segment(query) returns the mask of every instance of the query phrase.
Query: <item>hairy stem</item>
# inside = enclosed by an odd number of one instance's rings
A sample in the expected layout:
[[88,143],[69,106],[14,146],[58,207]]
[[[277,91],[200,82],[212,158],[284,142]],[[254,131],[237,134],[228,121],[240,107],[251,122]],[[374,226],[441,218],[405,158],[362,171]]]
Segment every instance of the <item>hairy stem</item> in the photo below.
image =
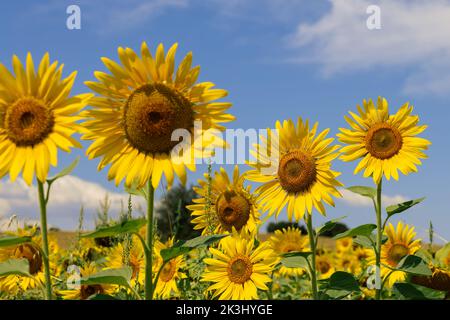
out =
[[42,240],[42,250],[44,254],[43,257],[44,272],[45,278],[45,296],[46,300],[52,300],[52,288],[50,272],[49,261],[48,237],[47,232],[47,210],[46,206],[48,199],[46,199],[44,192],[44,184],[37,179],[38,192],[40,209],[41,228]]

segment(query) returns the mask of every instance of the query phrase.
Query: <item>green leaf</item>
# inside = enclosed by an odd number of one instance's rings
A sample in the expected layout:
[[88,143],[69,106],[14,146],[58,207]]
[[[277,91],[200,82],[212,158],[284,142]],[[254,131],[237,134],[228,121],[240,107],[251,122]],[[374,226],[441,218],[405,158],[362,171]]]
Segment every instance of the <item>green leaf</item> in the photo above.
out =
[[147,193],[145,189],[146,188],[137,188],[136,184],[132,184],[132,185],[128,187],[125,184],[125,192],[127,192],[129,194],[142,197],[146,199],[147,199]]
[[409,283],[403,283],[399,282],[394,284],[394,291],[399,295],[401,299],[412,300],[443,300],[447,293],[443,291],[439,291],[421,286]]
[[386,211],[389,217],[402,212],[422,202],[425,198],[424,196],[423,198],[407,201],[399,204],[388,206],[386,209]]
[[29,277],[31,276],[29,273],[29,263],[27,259],[11,259],[0,263],[0,277],[4,276],[13,275],[17,275]]
[[105,294],[94,294],[87,299],[90,300],[121,300],[113,296]]
[[139,232],[140,228],[146,224],[146,219],[141,218],[139,219],[134,219],[125,221],[112,226],[104,227],[99,228],[95,231],[81,235],[82,238],[99,238],[115,236],[126,233],[134,233]]
[[27,243],[31,242],[32,238],[29,236],[19,237],[21,236],[8,236],[4,237],[0,237],[0,247],[6,247],[18,245],[20,244]]
[[429,251],[424,249],[420,249],[414,253],[414,255],[419,257],[425,261],[428,264],[433,262],[433,258]]
[[194,249],[202,246],[206,246],[215,242],[223,238],[228,235],[209,235],[207,236],[200,236],[187,241],[179,241],[170,248],[163,249],[160,253],[162,258],[166,262],[178,256],[185,254]]
[[372,224],[364,224],[352,229],[348,230],[333,237],[335,240],[348,237],[363,236],[368,237],[371,235],[372,231],[376,229],[376,225]]
[[320,292],[321,298],[320,296],[320,300],[339,300],[344,298],[348,296],[348,295],[352,293],[346,290],[342,290],[328,289],[330,290]]
[[375,188],[364,186],[353,186],[346,189],[348,190],[359,195],[373,199],[375,199],[377,195],[377,192]]
[[313,254],[310,252],[291,252],[283,255],[281,262],[285,267],[292,268],[301,268],[308,269],[309,267],[308,262],[308,258]]
[[[369,237],[365,236],[359,236],[359,235],[353,238],[353,242],[363,247],[368,248],[373,248],[376,243],[376,235],[372,234]],[[388,239],[389,238],[385,235],[382,235],[382,244],[384,244]]]
[[71,174],[78,164],[80,159],[80,156],[78,156],[71,164],[63,169],[53,177],[47,179],[47,182],[51,184],[52,183],[58,179],[68,175]]
[[341,271],[336,271],[338,272],[333,273],[329,279],[328,282],[328,286],[330,289],[339,290],[344,290],[349,292],[353,292],[360,291],[360,289],[357,281],[353,275],[349,273]]
[[336,223],[347,217],[345,216],[344,216],[328,221],[324,224],[316,229],[316,234],[318,234],[319,235],[332,229],[336,226]]
[[427,264],[423,259],[417,256],[411,255],[407,255],[401,259],[395,270],[402,271],[412,274],[417,275],[430,276],[433,274],[432,273]]
[[83,278],[79,281],[81,285],[91,285],[104,284],[117,285],[127,287],[129,287],[129,283],[131,279],[132,275],[132,271],[131,267],[125,267],[123,268],[109,269],[103,270],[99,272]]

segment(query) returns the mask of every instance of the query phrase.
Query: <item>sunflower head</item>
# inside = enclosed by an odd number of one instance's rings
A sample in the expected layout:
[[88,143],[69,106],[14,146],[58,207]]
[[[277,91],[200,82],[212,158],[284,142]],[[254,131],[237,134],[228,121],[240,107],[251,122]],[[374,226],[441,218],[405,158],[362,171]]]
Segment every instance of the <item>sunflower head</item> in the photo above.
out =
[[413,227],[404,224],[400,221],[395,229],[392,223],[388,225],[385,232],[388,237],[387,241],[382,247],[382,259],[388,264],[393,267],[397,266],[401,259],[407,255],[413,255],[420,247],[420,240],[413,240],[416,234]]
[[76,76],[76,71],[66,78],[62,78],[62,65],[58,66],[57,61],[51,64],[48,53],[44,55],[36,71],[31,54],[28,52],[25,68],[17,56],[13,56],[12,62],[15,75],[11,73],[4,65],[0,64],[0,131],[0,178],[8,173],[13,182],[21,172],[26,183],[30,185],[35,174],[41,182],[45,181],[51,165],[57,166],[57,150],[60,149],[69,152],[71,147],[81,147],[80,143],[71,137],[74,133],[81,132],[81,127],[76,122],[80,119],[76,114],[86,106],[91,96],[84,94],[72,97],[69,96]]
[[426,129],[426,125],[418,125],[419,117],[411,114],[414,108],[406,103],[394,114],[390,115],[386,99],[379,97],[376,106],[371,100],[363,102],[363,108],[357,106],[358,114],[350,112],[351,117],[344,117],[351,129],[341,128],[338,136],[340,141],[346,144],[342,149],[341,160],[350,161],[361,159],[355,170],[355,174],[363,170],[365,178],[371,176],[377,184],[384,175],[388,180],[392,177],[398,181],[398,171],[406,175],[417,170],[416,166],[421,164],[420,159],[427,158],[423,152],[431,143],[427,140],[416,136]]
[[20,245],[15,248],[13,253],[13,257],[19,259],[23,258],[28,260],[29,264],[29,270],[30,274],[34,275],[41,271],[43,264],[42,256],[38,248],[35,246],[31,244],[22,244],[24,245]]
[[210,179],[206,173],[205,180],[198,180],[199,187],[193,188],[201,198],[195,199],[194,204],[186,207],[192,211],[194,229],[203,229],[202,233],[205,234],[212,232],[217,233],[228,233],[234,230],[240,231],[244,229],[250,232],[254,232],[259,222],[259,215],[256,197],[252,195],[250,187],[244,187],[244,175],[240,175],[238,166],[235,166],[232,181],[223,167]]
[[[160,297],[164,298],[168,298],[179,293],[177,285],[177,281],[186,277],[182,270],[187,266],[183,257],[184,256],[179,256],[164,264],[161,270],[159,280],[155,289],[155,294]],[[154,268],[155,271],[160,269],[161,265],[163,264],[163,260],[161,254],[161,250],[172,247],[174,242],[174,237],[168,239],[166,243],[163,243],[159,241],[156,241],[154,251],[155,249],[156,262]],[[157,272],[153,275],[156,276]]]
[[[102,157],[99,170],[111,164],[108,175],[108,179],[114,179],[117,185],[124,179],[127,186],[135,185],[141,187],[150,179],[153,187],[157,187],[163,174],[166,178],[170,188],[176,174],[183,184],[186,180],[186,169],[195,170],[195,159],[203,158],[205,148],[213,146],[223,146],[223,141],[215,135],[214,139],[203,139],[202,135],[209,130],[225,130],[221,123],[232,121],[234,117],[226,113],[231,103],[213,101],[227,96],[227,91],[214,88],[214,84],[210,82],[197,83],[200,67],[192,67],[192,54],[188,53],[182,60],[178,68],[175,68],[175,56],[177,44],[173,45],[166,54],[162,43],[158,46],[155,56],[152,56],[145,42],[141,45],[141,55],[136,54],[131,48],[118,48],[121,65],[107,58],[102,59],[110,73],[94,72],[98,82],[90,81],[85,84],[99,95],[90,101],[91,108],[82,114],[86,119],[84,126],[89,130],[82,138],[95,141],[86,151],[90,158]],[[183,130],[183,141],[173,140],[176,130]]]
[[[395,228],[390,222],[384,231],[388,239],[381,247],[381,276],[384,277],[389,276],[387,283],[388,287],[392,287],[393,284],[399,281],[404,281],[407,275],[405,272],[399,271],[391,272],[391,269],[382,265],[386,265],[394,269],[404,257],[408,255],[414,255],[421,246],[421,239],[415,239],[416,234],[413,226],[410,226],[400,221]],[[375,265],[376,258],[373,250],[366,251],[368,255],[367,262],[368,265]]]
[[[276,131],[268,130],[268,137],[261,137],[262,143],[254,146],[256,150],[254,153],[257,163],[248,163],[255,169],[248,172],[247,180],[263,183],[256,191],[260,196],[263,211],[268,211],[269,217],[276,212],[277,216],[286,206],[289,220],[294,217],[298,220],[302,219],[305,213],[311,214],[315,207],[321,214],[325,214],[324,203],[334,206],[332,196],[341,197],[336,188],[342,184],[335,179],[341,174],[331,170],[331,162],[338,156],[336,152],[339,146],[332,146],[333,138],[325,138],[330,129],[319,132],[317,122],[311,128],[308,122],[298,118],[296,125],[291,119],[282,122],[276,121]],[[266,169],[268,165],[277,169],[275,170]]]
[[335,271],[335,267],[331,258],[329,255],[325,254],[326,255],[321,255],[316,257],[316,268],[319,273],[319,278],[322,279],[326,279],[330,277],[334,272]]
[[271,248],[268,242],[261,243],[256,248],[253,236],[242,231],[240,233],[235,231],[230,235],[220,240],[218,248],[209,248],[214,258],[205,258],[204,261],[207,265],[202,281],[215,282],[208,289],[208,291],[214,291],[214,297],[219,297],[219,299],[241,299],[245,300],[258,298],[257,290],[268,290],[266,283],[271,281],[269,274],[273,271],[278,259],[275,253]]
[[[273,236],[270,237],[269,241],[272,248],[280,257],[284,254],[291,252],[300,252],[309,251],[309,237],[301,235],[301,230],[297,228],[293,227],[288,227],[281,230],[276,230]],[[282,265],[279,270],[280,275],[285,276],[297,276],[301,275],[306,271],[302,268],[290,268]]]

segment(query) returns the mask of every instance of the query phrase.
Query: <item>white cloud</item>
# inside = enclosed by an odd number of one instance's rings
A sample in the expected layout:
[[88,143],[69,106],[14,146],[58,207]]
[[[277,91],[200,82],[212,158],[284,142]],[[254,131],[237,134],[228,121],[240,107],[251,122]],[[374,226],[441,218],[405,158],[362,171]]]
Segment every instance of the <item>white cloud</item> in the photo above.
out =
[[[373,206],[372,201],[368,198],[357,194],[345,189],[341,189],[340,191],[343,197],[340,200],[347,204],[351,206],[364,207],[368,207]],[[395,195],[391,196],[383,194],[382,199],[383,204],[386,206],[397,204],[404,202],[408,200],[407,198],[401,195]]]
[[[95,210],[99,207],[99,204],[107,194],[111,204],[110,208],[113,215],[117,215],[123,204],[126,209],[128,199],[128,195],[124,193],[115,192],[108,190],[99,184],[81,179],[75,176],[70,175],[57,180],[52,186],[48,208],[49,222],[53,221],[55,226],[65,228],[76,228],[80,208],[83,204],[86,214],[86,223],[89,228],[93,226]],[[38,218],[38,206],[37,191],[35,186],[30,188],[20,177],[15,183],[5,180],[0,182],[0,224],[8,222],[11,215],[16,214],[20,222]],[[143,199],[134,196],[133,201],[133,205],[135,209],[142,208],[144,204]]]
[[[292,60],[303,63],[315,62],[321,64],[324,75],[328,76],[341,72],[360,70],[374,70],[379,67],[409,67],[411,71],[404,85],[404,91],[408,93],[414,92],[427,93],[446,93],[450,88],[450,43],[449,39],[450,21],[450,2],[446,0],[431,0],[427,1],[407,0],[330,0],[331,9],[316,22],[309,24],[302,23],[288,39],[291,46],[311,49],[306,54],[304,51]],[[379,5],[381,9],[381,30],[369,30],[366,25],[366,21],[369,16],[366,12],[367,7],[374,4]]]

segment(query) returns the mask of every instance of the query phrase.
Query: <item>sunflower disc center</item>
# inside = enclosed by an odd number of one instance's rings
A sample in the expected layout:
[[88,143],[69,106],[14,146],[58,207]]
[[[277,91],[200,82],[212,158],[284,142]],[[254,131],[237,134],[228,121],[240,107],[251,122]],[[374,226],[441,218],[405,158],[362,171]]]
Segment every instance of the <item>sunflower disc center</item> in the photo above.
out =
[[169,282],[173,277],[176,271],[176,261],[174,260],[172,260],[168,262],[163,268],[160,275],[160,279],[164,282]]
[[15,258],[21,259],[22,258],[27,259],[29,263],[29,270],[30,274],[34,275],[36,274],[41,270],[43,263],[42,257],[40,251],[35,247],[29,244],[24,244],[17,247],[16,247],[13,254]]
[[317,268],[319,269],[320,273],[325,274],[330,270],[331,266],[327,261],[318,261],[317,264]]
[[234,191],[224,191],[220,196],[216,204],[216,210],[218,217],[218,219],[224,229],[230,232],[232,231],[233,227],[238,231],[242,229],[243,226],[245,226],[250,216],[251,206],[248,200],[242,195]]
[[376,125],[369,129],[366,138],[366,147],[370,154],[375,157],[379,159],[388,159],[397,154],[401,150],[403,142],[402,137],[400,133],[397,128],[391,126],[385,123],[381,123]]
[[86,300],[91,296],[95,294],[103,294],[104,292],[104,290],[102,286],[100,285],[82,285],[80,289],[80,299],[82,300]]
[[312,186],[316,179],[316,169],[315,160],[310,156],[298,150],[289,153],[283,156],[280,161],[278,171],[278,175],[282,188],[289,193],[296,193],[305,191]]
[[251,262],[248,257],[244,256],[236,256],[229,262],[228,269],[228,274],[231,281],[235,283],[242,284],[249,280],[252,274],[253,266]]
[[28,98],[21,98],[7,108],[5,117],[4,124],[8,138],[18,146],[32,146],[41,142],[51,133],[54,126],[54,118],[50,110],[43,105],[43,103],[34,98],[26,97]]
[[409,251],[409,250],[405,245],[399,244],[394,244],[390,249],[388,253],[389,260],[391,264],[391,265],[396,266],[404,256],[408,255]]
[[124,127],[127,138],[131,145],[143,153],[169,153],[173,147],[177,145],[180,141],[172,141],[172,133],[177,129],[184,129],[191,130],[193,126],[193,120],[194,116],[191,102],[179,93],[162,84],[146,84],[135,90],[129,97],[125,105],[124,112]]

